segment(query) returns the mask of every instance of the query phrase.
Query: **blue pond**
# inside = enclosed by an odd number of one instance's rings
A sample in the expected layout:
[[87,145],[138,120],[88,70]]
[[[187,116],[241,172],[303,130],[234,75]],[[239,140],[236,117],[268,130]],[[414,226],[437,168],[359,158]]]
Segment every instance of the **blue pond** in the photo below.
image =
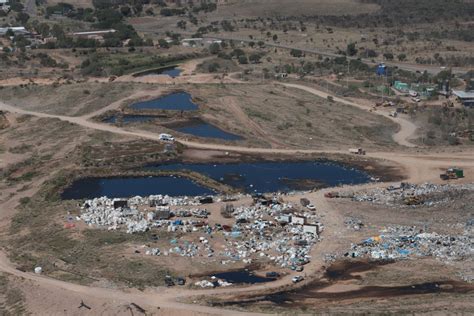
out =
[[70,186],[64,190],[61,196],[62,199],[82,199],[106,196],[110,198],[127,197],[139,195],[144,196],[158,194],[173,196],[188,195],[194,196],[203,195],[210,195],[215,193],[212,190],[195,183],[190,180],[185,178],[169,177],[118,177],[116,178],[86,178],[77,180]]
[[314,188],[321,184],[325,186],[335,186],[341,184],[358,184],[370,182],[370,176],[361,171],[338,164],[329,162],[302,161],[304,162],[266,162],[246,163],[224,164],[183,164],[179,163],[153,166],[147,167],[156,170],[189,170],[204,174],[215,180],[219,181],[248,193],[257,192],[263,193],[280,191],[285,192],[293,190],[297,190],[301,188],[301,183],[307,182],[305,189],[309,189]]
[[[124,115],[122,118],[122,122],[125,123],[141,122],[145,122],[150,121],[156,118],[156,116],[142,115]],[[114,124],[118,121],[118,117],[114,115],[103,120],[103,122],[108,123]]]
[[181,110],[186,111],[197,110],[198,106],[192,102],[192,98],[190,94],[185,92],[177,92],[155,99],[147,101],[138,102],[131,105],[131,108],[139,110],[140,109],[150,109],[173,110]]
[[215,126],[208,123],[202,122],[197,123],[189,125],[182,127],[174,128],[176,131],[200,137],[207,138],[213,138],[234,141],[243,139],[241,136],[229,133],[222,130]]
[[139,77],[146,76],[167,75],[173,78],[177,77],[180,75],[181,71],[178,67],[174,66],[170,66],[172,67],[166,67],[157,69],[149,70],[136,74],[135,76]]
[[165,69],[155,72],[159,75],[167,75],[173,78],[180,76],[181,70],[175,67],[172,68]]

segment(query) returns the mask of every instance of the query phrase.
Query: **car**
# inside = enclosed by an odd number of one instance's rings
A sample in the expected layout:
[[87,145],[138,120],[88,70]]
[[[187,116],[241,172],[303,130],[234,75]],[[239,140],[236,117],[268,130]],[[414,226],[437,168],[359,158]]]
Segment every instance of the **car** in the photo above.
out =
[[313,204],[309,204],[305,207],[307,207],[307,209],[312,210],[316,210],[316,208]]
[[175,285],[174,281],[172,280],[171,276],[165,276],[165,280],[164,280],[167,287],[170,287]]
[[304,268],[303,266],[300,266],[296,267],[295,271],[300,272],[301,272],[305,269]]
[[293,284],[294,283],[298,283],[304,280],[304,277],[299,275],[298,276],[294,276],[292,279]]
[[185,285],[186,281],[184,278],[182,278],[178,277],[177,279],[176,277],[176,284],[180,286],[181,286]]

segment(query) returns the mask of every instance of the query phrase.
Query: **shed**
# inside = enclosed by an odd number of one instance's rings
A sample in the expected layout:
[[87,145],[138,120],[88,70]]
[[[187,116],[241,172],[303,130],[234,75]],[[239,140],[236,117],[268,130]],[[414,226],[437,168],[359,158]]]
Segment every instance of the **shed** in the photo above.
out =
[[318,236],[319,234],[319,226],[317,225],[309,224],[305,224],[307,225],[303,225],[303,232],[305,233],[309,233],[315,235],[313,236]]
[[296,216],[292,216],[291,219],[291,223],[293,224],[300,225],[304,225],[305,223],[305,217]]
[[474,107],[474,91],[469,91],[453,90],[453,93],[462,104],[467,107]]
[[159,220],[166,220],[170,218],[171,218],[171,212],[168,210],[159,210],[155,212],[155,218]]

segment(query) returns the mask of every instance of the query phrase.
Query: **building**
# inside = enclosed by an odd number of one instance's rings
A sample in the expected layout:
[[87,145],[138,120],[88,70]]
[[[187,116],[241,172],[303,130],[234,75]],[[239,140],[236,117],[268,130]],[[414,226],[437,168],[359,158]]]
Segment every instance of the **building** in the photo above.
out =
[[30,33],[25,27],[21,26],[18,27],[1,27],[0,30],[0,36],[5,36],[9,29],[10,30],[16,35],[29,35]]
[[305,217],[296,216],[292,216],[291,219],[291,223],[297,225],[304,225],[305,223]]
[[409,90],[409,85],[406,83],[399,81],[395,81],[394,84],[394,88],[399,91],[407,93]]
[[0,10],[2,10],[6,12],[9,12],[10,9],[9,0],[0,0]]
[[80,38],[93,39],[101,42],[103,41],[106,34],[114,33],[117,31],[114,29],[111,29],[107,30],[90,31],[80,32],[74,32],[70,34],[74,37]]
[[320,225],[315,225],[307,224],[303,226],[303,232],[305,233],[309,233],[315,235],[313,236],[318,236],[320,231],[319,226]]
[[454,94],[457,98],[464,106],[474,108],[474,91],[469,91],[453,90],[453,96]]

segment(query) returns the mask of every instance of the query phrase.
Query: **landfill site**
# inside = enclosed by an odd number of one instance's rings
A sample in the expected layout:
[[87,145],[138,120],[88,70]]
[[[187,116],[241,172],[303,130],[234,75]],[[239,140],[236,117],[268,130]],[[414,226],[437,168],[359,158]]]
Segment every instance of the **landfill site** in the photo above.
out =
[[282,315],[474,315],[474,0],[29,0],[0,0],[0,316],[35,315],[201,316]]

